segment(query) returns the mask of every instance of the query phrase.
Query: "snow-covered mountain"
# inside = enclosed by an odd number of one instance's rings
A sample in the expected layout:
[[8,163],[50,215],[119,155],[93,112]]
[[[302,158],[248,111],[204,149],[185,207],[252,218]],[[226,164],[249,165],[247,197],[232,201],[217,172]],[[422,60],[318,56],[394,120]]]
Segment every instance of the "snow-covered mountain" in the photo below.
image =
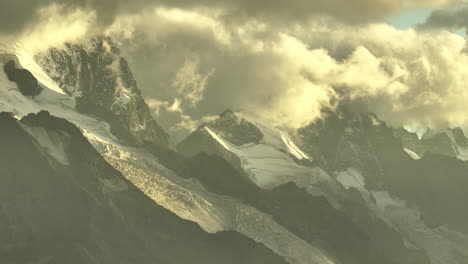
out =
[[108,38],[96,38],[81,44],[67,44],[62,48],[54,48],[43,54],[36,55],[34,59],[50,78],[68,95],[76,98],[76,111],[93,116],[104,121],[110,125],[111,132],[122,142],[128,145],[141,146],[149,142],[165,147],[172,148],[172,142],[167,134],[153,119],[139,89],[127,62],[121,55],[118,46]]
[[[113,134],[110,124],[98,117],[98,113],[81,113],[77,107],[79,98],[67,93],[37,64],[35,59],[19,46],[15,46],[3,51],[0,57],[2,64],[12,59],[16,60],[17,64],[29,70],[38,80],[44,90],[40,95],[33,99],[22,96],[16,88],[14,83],[8,81],[4,73],[0,71],[0,112],[7,112],[19,119],[31,113],[37,113],[44,110],[57,117],[67,120],[77,126],[87,139],[106,161],[114,167],[157,204],[173,212],[181,218],[198,223],[206,232],[211,233],[230,230],[261,243],[278,255],[285,258],[289,263],[331,263],[330,258],[317,248],[309,244],[280,225],[270,216],[234,198],[212,193],[197,181],[184,178],[162,165],[160,161],[165,160],[174,155],[169,144],[166,148],[161,144],[145,144],[146,148],[135,145],[128,145],[128,141]],[[40,141],[51,154],[53,160],[67,164],[67,159],[63,156],[65,151],[58,151],[49,144],[54,139],[49,136],[43,136]],[[243,254],[233,247],[230,257],[239,263],[243,263]],[[257,263],[270,263],[261,261],[261,256]],[[234,254],[241,254],[238,258]],[[105,261],[100,263],[114,263]],[[218,251],[212,247],[213,252]]]
[[[447,163],[445,156],[425,157],[421,160],[414,160],[406,151],[400,140],[394,136],[394,130],[374,115],[353,113],[343,109],[338,113],[328,113],[328,117],[292,134],[240,113],[224,112],[218,120],[204,125],[177,146],[184,155],[192,156],[199,152],[222,156],[259,187],[268,190],[288,182],[292,182],[313,196],[323,195],[331,203],[336,210],[345,213],[362,232],[367,234],[379,248],[385,248],[393,252],[400,250],[398,263],[465,263],[468,261],[468,238],[464,223],[468,218],[462,208],[468,199],[465,189],[455,186],[466,186],[468,170],[465,163],[455,159]],[[425,262],[422,257],[414,257],[416,248],[428,255],[429,261]],[[368,215],[383,222],[369,224],[369,220],[362,215]],[[386,255],[379,255],[380,264],[397,260],[385,259]],[[387,243],[390,237],[398,237],[394,243]],[[373,263],[370,257],[360,263]],[[428,191],[432,197],[428,200]],[[370,256],[374,254],[371,247]]]
[[[7,231],[9,242],[20,236],[14,251],[0,251],[10,262],[30,248],[17,245],[34,246],[41,242],[47,246],[31,255],[30,262],[62,261],[70,252],[86,263],[231,263],[276,263],[305,264],[315,263],[358,264],[464,264],[468,263],[468,212],[463,209],[467,201],[468,165],[460,159],[467,140],[457,129],[446,134],[457,149],[452,152],[435,152],[428,149],[441,149],[432,141],[414,141],[411,134],[401,134],[371,114],[360,114],[342,109],[337,113],[328,113],[326,118],[296,132],[276,127],[244,113],[225,111],[217,120],[203,125],[175,147],[168,136],[152,117],[128,66],[115,44],[108,38],[98,38],[81,44],[70,44],[33,57],[18,45],[4,48],[0,55],[0,65],[12,59],[32,73],[45,90],[34,99],[22,95],[4,73],[0,71],[0,110],[8,128],[2,144],[8,144],[12,150],[21,141],[32,142],[26,150],[19,149],[11,157],[4,149],[0,154],[10,176],[3,184],[6,197],[14,196],[8,186],[15,183],[13,175],[21,175],[20,182],[28,182],[32,171],[18,169],[12,160],[19,159],[23,150],[34,154],[24,156],[24,160],[35,160],[54,175],[72,175],[64,180],[59,177],[48,178],[40,172],[34,193],[45,205],[52,197],[45,195],[59,189],[56,199],[62,203],[46,208],[52,214],[69,214],[82,220],[76,228],[87,234],[98,233],[83,240],[62,238],[63,255],[54,252],[58,244],[47,244],[52,238],[36,234],[34,230],[45,229],[56,235],[66,235],[75,230],[75,222],[67,218],[61,228],[46,227],[49,214],[41,215],[44,225],[31,225],[25,220],[15,227],[13,217],[28,218],[33,210],[26,201],[14,207],[4,204],[0,213],[0,227],[22,232]],[[6,139],[16,133],[20,134],[14,144]],[[115,225],[105,226],[114,219],[120,220]],[[11,244],[0,242],[0,250]],[[39,241],[29,243],[25,236]]]

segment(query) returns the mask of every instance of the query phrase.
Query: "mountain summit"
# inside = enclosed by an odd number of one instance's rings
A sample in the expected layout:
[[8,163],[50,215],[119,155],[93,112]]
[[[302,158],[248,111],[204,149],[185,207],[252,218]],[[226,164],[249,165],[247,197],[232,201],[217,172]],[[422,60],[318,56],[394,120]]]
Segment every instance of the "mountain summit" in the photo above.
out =
[[113,134],[127,145],[142,146],[149,142],[168,148],[174,148],[169,135],[154,121],[139,89],[127,62],[120,54],[119,48],[110,38],[100,37],[81,44],[66,44],[62,49],[54,48],[43,54],[36,55],[35,59],[39,65],[65,93],[76,98],[76,108],[78,112],[94,116],[108,123]]

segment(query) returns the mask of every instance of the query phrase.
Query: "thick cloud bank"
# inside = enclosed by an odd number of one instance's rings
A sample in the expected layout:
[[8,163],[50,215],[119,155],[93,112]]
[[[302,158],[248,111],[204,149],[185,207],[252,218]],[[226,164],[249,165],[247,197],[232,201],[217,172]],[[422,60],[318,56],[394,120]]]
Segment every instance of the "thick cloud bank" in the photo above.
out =
[[[461,125],[467,122],[468,116],[465,104],[468,100],[468,92],[465,84],[468,79],[468,57],[464,51],[465,39],[452,33],[441,31],[431,33],[413,30],[402,31],[385,24],[372,24],[357,26],[349,26],[333,21],[312,23],[286,30],[258,20],[249,20],[233,25],[214,15],[201,12],[161,8],[148,13],[144,16],[128,17],[111,27],[110,32],[119,32],[130,58],[147,96],[159,100],[153,105],[156,112],[163,118],[174,119],[182,113],[196,119],[222,112],[226,107],[252,112],[276,124],[296,128],[303,126],[320,117],[320,110],[324,107],[333,107],[343,97],[365,101],[369,110],[375,112],[394,125],[425,125],[433,127]],[[174,83],[183,83],[188,93],[180,94],[181,88],[174,87]],[[187,125],[187,117],[180,125]],[[147,21],[159,21],[154,24]],[[181,76],[187,80],[181,82]],[[186,95],[197,95],[192,98]]]
[[291,0],[287,1],[279,0],[238,0],[234,1],[228,0],[100,0],[1,0],[0,5],[0,33],[15,33],[35,24],[42,19],[38,13],[42,9],[51,5],[63,5],[69,13],[77,9],[96,13],[98,25],[109,25],[122,15],[137,13],[143,10],[157,6],[161,7],[190,9],[197,8],[209,8],[229,10],[229,16],[233,18],[247,16],[258,16],[274,20],[283,19],[301,21],[308,19],[315,15],[328,15],[347,22],[364,22],[379,19],[397,11],[404,7],[422,7],[441,6],[464,1],[462,0],[335,0]]

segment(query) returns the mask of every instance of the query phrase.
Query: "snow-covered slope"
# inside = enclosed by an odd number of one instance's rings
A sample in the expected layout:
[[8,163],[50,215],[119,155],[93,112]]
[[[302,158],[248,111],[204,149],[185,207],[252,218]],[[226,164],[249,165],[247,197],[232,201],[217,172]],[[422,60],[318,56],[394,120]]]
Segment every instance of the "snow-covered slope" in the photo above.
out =
[[325,253],[304,241],[279,224],[270,216],[251,206],[242,203],[238,200],[225,196],[216,195],[209,192],[201,185],[192,179],[183,179],[163,166],[146,150],[123,146],[103,141],[92,135],[86,135],[103,155],[107,161],[120,171],[151,198],[159,204],[167,208],[183,218],[196,222],[208,232],[215,232],[223,230],[232,230],[237,231],[255,240],[264,244],[275,252],[284,257],[292,264],[323,263],[334,263]]
[[292,181],[296,183],[300,186],[305,186],[312,185],[321,181],[326,181],[331,179],[320,169],[316,167],[312,168],[299,165],[287,154],[293,155],[295,154],[302,158],[305,157],[298,154],[297,147],[293,148],[287,144],[291,142],[285,135],[278,131],[281,141],[278,140],[272,132],[277,132],[270,130],[261,130],[264,134],[264,138],[260,144],[248,144],[238,147],[225,140],[210,128],[207,126],[203,128],[222,146],[227,150],[233,153],[240,158],[242,167],[248,174],[253,181],[263,188],[273,188],[282,184]]
[[[0,55],[0,64],[12,58],[18,60],[19,64],[30,71],[39,81],[44,88],[43,92],[34,99],[22,96],[17,90],[14,83],[9,82],[4,73],[0,71],[0,112],[12,112],[18,118],[45,110],[55,116],[63,118],[77,125],[88,139],[105,159],[157,203],[175,213],[180,217],[197,223],[208,232],[215,232],[223,230],[230,230],[237,231],[254,240],[262,243],[293,264],[324,263],[334,263],[325,253],[304,241],[279,224],[270,216],[233,198],[211,194],[196,181],[183,179],[159,163],[156,157],[143,148],[125,146],[111,133],[109,124],[103,121],[75,111],[76,98],[60,89],[25,50],[18,46],[4,54]],[[53,148],[48,144],[49,138],[38,130],[30,132],[60,164],[67,165],[66,153],[62,153],[60,148]]]
[[[214,124],[207,124],[201,127],[195,132],[213,139],[212,144],[217,144],[222,147],[216,154],[222,155],[236,167],[240,166],[250,179],[259,186],[266,189],[271,189],[283,184],[290,182],[294,182],[299,186],[305,188],[312,194],[321,194],[322,190],[316,186],[324,181],[333,186],[333,180],[322,170],[316,166],[312,166],[313,160],[307,155],[299,149],[289,137],[285,131],[267,125],[261,121],[244,115],[241,113],[234,113],[230,111],[228,118],[224,112]],[[257,142],[248,142],[239,146],[231,142],[222,135],[227,134],[219,123],[226,123],[224,119],[236,120],[237,123],[241,122],[248,123],[258,129],[261,133],[261,139]],[[190,151],[191,146],[201,139],[190,137],[177,146],[179,150],[188,154],[197,154]],[[198,152],[206,151],[201,145]],[[234,155],[237,159],[229,159],[230,154]],[[301,165],[301,163],[310,165]],[[235,135],[239,137],[243,135]]]

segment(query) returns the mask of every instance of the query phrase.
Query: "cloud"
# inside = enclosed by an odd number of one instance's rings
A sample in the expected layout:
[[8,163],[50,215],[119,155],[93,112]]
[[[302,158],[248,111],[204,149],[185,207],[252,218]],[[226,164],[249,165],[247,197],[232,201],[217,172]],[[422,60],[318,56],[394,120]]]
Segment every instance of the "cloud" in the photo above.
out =
[[[468,120],[465,109],[468,95],[464,88],[467,79],[468,59],[464,51],[465,41],[462,37],[446,32],[430,32],[414,30],[398,30],[388,25],[378,23],[354,24],[374,20],[406,7],[433,7],[450,5],[458,1],[414,1],[372,0],[346,1],[341,0],[319,1],[289,1],[286,9],[284,1],[213,1],[209,0],[191,1],[75,1],[67,6],[56,4],[42,8],[32,4],[34,18],[41,22],[25,29],[21,35],[25,42],[33,44],[43,35],[52,36],[41,48],[76,39],[97,28],[121,42],[123,52],[129,60],[139,85],[160,123],[170,130],[182,131],[195,127],[203,120],[229,108],[253,113],[273,124],[296,129],[319,118],[323,107],[334,108],[341,99],[365,101],[369,110],[375,112],[394,125],[425,125],[433,127],[465,124]],[[41,0],[43,4],[52,2]]]
[[[173,19],[182,11],[170,9],[154,11],[151,21],[158,21],[155,26],[149,26],[145,21],[139,21],[126,28],[136,28],[135,34],[124,34],[132,37],[128,40],[124,40],[124,47],[130,47],[125,52],[129,53],[130,62],[135,68],[135,75],[143,88],[145,95],[169,102],[175,98],[181,99],[184,113],[198,119],[204,116],[223,112],[226,108],[241,109],[255,112],[262,117],[280,124],[287,124],[297,127],[305,124],[319,115],[321,104],[328,104],[329,97],[328,93],[333,93],[331,87],[321,87],[310,82],[304,71],[304,67],[310,64],[308,60],[325,57],[322,52],[307,53],[307,45],[289,36],[275,33],[271,34],[265,24],[254,21],[235,27],[217,21],[215,17],[204,16],[188,23]],[[132,46],[131,43],[144,43],[138,47]],[[142,36],[137,32],[152,32]],[[270,111],[273,107],[278,111]],[[164,119],[163,112],[160,117]],[[296,59],[302,57],[301,61]]]
[[96,16],[94,12],[86,12],[78,9],[71,11],[67,10],[63,5],[51,5],[44,8],[39,9],[37,13],[38,17],[38,22],[33,28],[29,28],[17,36],[17,40],[29,51],[33,54],[46,50],[51,47],[59,46],[66,42],[72,42],[80,40],[87,36],[95,20]]
[[187,101],[190,107],[195,107],[203,98],[203,93],[206,88],[208,80],[214,72],[214,68],[204,75],[199,74],[199,56],[194,56],[192,57],[186,58],[184,64],[176,74],[172,82],[172,86],[178,93],[180,97]]
[[460,2],[462,0],[355,0],[351,1],[345,0],[292,0],[288,1],[278,0],[238,0],[234,1],[228,0],[135,0],[129,1],[119,0],[3,0],[0,3],[0,34],[16,34],[34,26],[41,21],[40,10],[51,5],[61,5],[67,8],[67,12],[74,12],[77,8],[84,12],[93,12],[96,16],[96,26],[104,28],[113,23],[118,18],[124,15],[136,14],[155,7],[177,8],[190,10],[197,9],[209,9],[211,13],[215,10],[221,10],[227,20],[236,21],[254,17],[272,22],[279,21],[290,24],[297,22],[303,23],[312,17],[321,16],[328,16],[338,20],[350,23],[359,23],[380,20],[391,14],[395,13],[403,8],[420,7],[438,7]]
[[439,9],[432,12],[425,22],[418,26],[421,29],[441,29],[454,30],[463,29],[467,30],[468,24],[468,5],[461,5],[463,6],[458,6],[450,8],[443,9]]
[[76,12],[78,8],[82,12],[91,12],[96,14],[96,20],[98,25],[108,25],[114,22],[115,18],[119,15],[136,12],[140,11],[144,7],[152,5],[153,1],[147,0],[135,0],[131,1],[115,0],[24,0],[20,1],[14,0],[2,0],[0,3],[0,23],[3,27],[0,27],[0,33],[7,34],[17,34],[22,32],[26,29],[34,28],[37,23],[41,23],[45,18],[41,15],[41,10],[50,6],[63,6],[63,12]]
[[[337,22],[325,23],[319,20],[306,26],[300,26],[287,30],[256,19],[247,20],[235,26],[214,14],[176,9],[160,8],[141,17],[123,20],[126,29],[132,29],[121,39],[145,96],[172,103],[175,98],[180,99],[182,111],[177,117],[163,110],[157,118],[168,124],[186,124],[180,127],[189,127],[186,116],[193,120],[220,113],[229,108],[253,113],[273,124],[295,129],[308,124],[319,118],[323,107],[332,108],[342,99],[365,101],[367,109],[377,114],[393,125],[426,125],[434,128],[449,125],[462,125],[468,121],[465,103],[468,99],[468,92],[464,86],[468,77],[468,58],[464,52],[465,40],[460,36],[446,32],[423,32],[415,30],[398,30],[386,24],[346,25]],[[197,19],[187,21],[179,20],[180,14]],[[194,107],[189,105],[189,97],[198,98]],[[173,83],[183,84],[183,89]]]
[[[341,65],[344,69],[344,74],[351,69],[351,77],[365,83],[360,83],[355,80],[346,80],[346,73],[337,79],[345,82],[348,87],[351,96],[365,98],[368,103],[368,108],[389,122],[394,125],[421,125],[437,128],[448,126],[458,126],[468,123],[468,114],[465,105],[468,99],[468,91],[465,84],[468,79],[468,55],[464,52],[466,40],[462,37],[448,32],[421,32],[413,30],[401,31],[386,25],[372,25],[356,29],[346,28],[332,29],[333,33],[328,35],[319,34],[323,45],[327,45],[332,53],[337,53],[346,58]],[[358,64],[356,73],[349,66]],[[351,63],[356,60],[368,63]]]

